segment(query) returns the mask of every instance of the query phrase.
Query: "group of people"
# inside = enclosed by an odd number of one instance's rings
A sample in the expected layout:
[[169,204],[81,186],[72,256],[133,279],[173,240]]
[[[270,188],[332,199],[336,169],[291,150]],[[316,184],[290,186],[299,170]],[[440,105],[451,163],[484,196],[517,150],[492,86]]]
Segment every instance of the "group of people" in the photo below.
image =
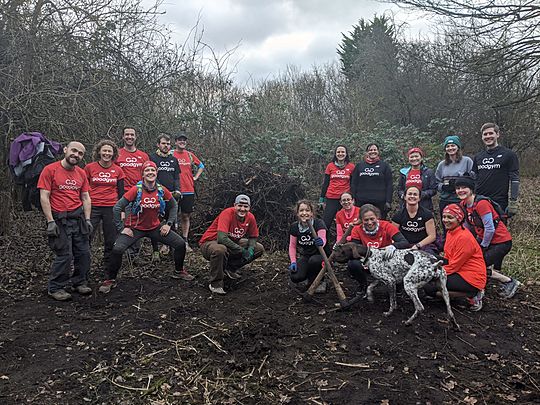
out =
[[[172,277],[188,281],[194,278],[184,267],[185,254],[189,248],[187,241],[195,197],[195,183],[205,168],[199,158],[187,149],[187,133],[181,132],[175,135],[175,149],[171,151],[171,135],[159,134],[155,152],[148,154],[136,148],[136,130],[127,126],[123,131],[123,147],[119,148],[110,140],[101,140],[94,146],[93,161],[83,168],[78,167],[87,150],[81,142],[72,141],[64,149],[64,159],[45,166],[38,181],[41,206],[47,221],[48,244],[55,254],[48,284],[48,294],[57,301],[71,300],[73,291],[85,295],[93,292],[88,282],[91,262],[90,244],[98,225],[102,224],[104,244],[103,265],[105,277],[98,290],[102,293],[108,293],[115,287],[123,256],[128,249],[137,250],[139,241],[145,237],[150,238],[153,246],[153,257],[159,256],[158,244],[172,248],[174,263]],[[250,211],[250,197],[240,194],[236,199],[233,207],[223,210],[202,237],[200,243],[203,256],[210,261],[210,291],[219,294],[225,294],[223,287],[224,274],[238,279],[238,269],[263,254],[264,248],[257,241],[259,227]]]
[[[315,206],[308,200],[300,200],[295,207],[298,219],[289,230],[290,280],[296,285],[311,283],[321,269],[323,259],[320,248],[330,252],[334,234],[329,232],[335,222],[336,242],[350,241],[375,248],[385,248],[389,256],[396,249],[412,248],[435,254],[444,254],[448,276],[448,291],[468,297],[473,310],[481,309],[487,276],[501,282],[501,295],[511,299],[521,284],[502,273],[502,262],[512,245],[512,239],[505,224],[506,218],[516,214],[519,189],[519,165],[515,152],[498,144],[500,133],[498,125],[489,123],[480,128],[485,149],[472,159],[462,154],[461,139],[453,134],[444,140],[444,158],[434,172],[425,166],[423,149],[415,147],[408,151],[408,166],[399,170],[398,193],[400,205],[390,220],[386,220],[392,208],[393,178],[391,167],[381,159],[379,147],[375,144],[368,145],[364,159],[355,165],[351,162],[346,145],[336,146],[333,160],[326,167],[319,204],[324,208],[322,219],[317,219]],[[195,197],[195,183],[204,170],[204,164],[187,148],[187,133],[176,133],[173,151],[169,134],[159,134],[155,151],[149,155],[136,148],[136,130],[130,126],[123,129],[123,147],[119,148],[111,140],[103,140],[95,144],[92,161],[83,168],[78,167],[85,153],[85,145],[74,141],[65,146],[63,160],[48,165],[43,171],[38,182],[42,208],[46,218],[49,245],[56,255],[49,278],[48,294],[56,300],[69,300],[73,292],[89,295],[90,244],[95,228],[102,223],[104,242],[103,266],[105,277],[98,290],[107,294],[116,284],[124,253],[137,250],[138,241],[146,236],[152,240],[153,257],[159,257],[158,244],[172,248],[174,260],[173,278],[189,281],[194,278],[184,267],[185,252],[190,251],[187,241]],[[239,269],[262,255],[265,248],[257,241],[259,232],[249,196],[240,193],[232,206],[223,210],[215,219],[199,241],[201,254],[210,262],[209,291],[225,295],[224,278],[240,279]],[[358,260],[350,260],[347,267],[362,289],[366,286],[369,270]],[[438,236],[432,199],[439,193],[439,209],[444,231]],[[428,285],[426,292],[433,295],[437,289]]]
[[[316,246],[325,246],[328,253],[331,248],[329,231],[335,222],[337,242],[353,242],[376,248],[385,248],[390,256],[395,249],[413,248],[436,255],[443,254],[446,261],[445,269],[448,275],[448,289],[452,295],[468,297],[472,311],[481,309],[486,282],[488,277],[500,282],[500,296],[507,298],[513,298],[521,282],[502,273],[502,264],[512,245],[512,238],[505,223],[507,219],[517,213],[517,200],[519,192],[519,165],[517,155],[511,150],[499,145],[500,129],[495,123],[485,123],[480,130],[485,149],[472,158],[463,155],[461,140],[457,135],[447,136],[444,141],[444,158],[433,172],[423,163],[424,153],[419,147],[411,148],[407,153],[409,165],[399,170],[398,193],[400,204],[390,221],[386,219],[392,207],[393,179],[391,167],[381,159],[379,147],[375,144],[368,145],[362,162],[351,164],[346,146],[340,144],[335,150],[333,161],[327,164],[319,203],[323,206],[323,221],[315,219],[315,209],[309,201],[299,201],[296,208],[298,219],[291,227],[289,251],[290,261],[290,278],[293,283],[311,283],[320,271],[322,258]],[[352,277],[360,283],[360,292],[366,287],[368,271],[359,260],[350,260],[347,267]],[[439,193],[439,212],[443,230],[440,236],[437,231],[432,199]],[[314,237],[308,232],[305,223],[312,220],[319,237]],[[425,288],[428,294],[436,294],[436,287],[431,285]]]

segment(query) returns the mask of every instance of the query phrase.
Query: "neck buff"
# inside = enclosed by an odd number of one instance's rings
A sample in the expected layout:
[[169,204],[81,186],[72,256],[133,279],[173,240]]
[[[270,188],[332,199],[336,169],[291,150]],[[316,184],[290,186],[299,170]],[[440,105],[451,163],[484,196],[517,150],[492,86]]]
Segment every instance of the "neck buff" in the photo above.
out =
[[339,161],[334,161],[335,166],[341,169],[342,167],[343,169],[346,165],[346,162],[344,161],[341,163],[337,162]]
[[380,157],[378,157],[374,159],[369,158],[366,154],[365,159],[365,161],[369,164],[373,164],[379,161],[380,161]]
[[[298,222],[298,227],[300,232],[307,232],[305,231],[309,230],[309,226],[306,222],[305,225],[303,222],[299,221]],[[309,221],[313,226],[313,219],[310,219]]]
[[161,157],[167,157],[170,155],[170,151],[169,153],[165,153],[161,152],[158,148],[156,151],[156,154]]
[[372,231],[368,231],[363,224],[363,227],[362,225],[363,230],[367,235],[372,236],[376,235],[379,229],[379,223],[377,220],[377,224],[374,230]]

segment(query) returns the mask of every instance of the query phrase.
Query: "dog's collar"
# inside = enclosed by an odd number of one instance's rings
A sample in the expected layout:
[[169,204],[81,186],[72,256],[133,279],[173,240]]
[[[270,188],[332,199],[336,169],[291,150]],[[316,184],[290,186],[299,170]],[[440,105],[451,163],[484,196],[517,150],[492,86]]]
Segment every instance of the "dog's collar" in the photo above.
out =
[[363,261],[362,260],[362,265],[365,266],[366,266],[368,261],[372,254],[371,250],[368,246],[367,249],[365,257]]

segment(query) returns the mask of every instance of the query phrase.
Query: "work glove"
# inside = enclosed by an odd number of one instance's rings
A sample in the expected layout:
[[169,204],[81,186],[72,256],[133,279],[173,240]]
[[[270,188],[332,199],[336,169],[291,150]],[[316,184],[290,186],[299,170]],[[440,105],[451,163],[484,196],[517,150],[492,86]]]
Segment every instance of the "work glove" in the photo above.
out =
[[518,204],[517,200],[510,200],[508,205],[506,209],[506,214],[509,216],[507,217],[512,217],[518,213]]
[[315,246],[322,247],[324,245],[324,241],[321,237],[317,237],[313,239]]
[[390,260],[394,256],[396,249],[397,248],[393,245],[390,245],[385,248],[385,249],[383,257],[384,260]]
[[181,199],[182,195],[182,193],[180,191],[176,190],[172,192],[172,196],[177,200]]
[[246,261],[248,261],[253,258],[254,254],[254,249],[253,247],[249,247],[247,248],[243,248],[242,251],[242,258]]
[[86,223],[88,228],[88,233],[91,234],[93,233],[93,230],[94,228],[92,224],[90,219],[86,219]]
[[297,264],[296,262],[292,262],[289,266],[289,271],[292,273],[296,273],[297,271]]
[[59,228],[54,220],[47,222],[47,236],[52,237],[58,237],[60,233],[60,232]]

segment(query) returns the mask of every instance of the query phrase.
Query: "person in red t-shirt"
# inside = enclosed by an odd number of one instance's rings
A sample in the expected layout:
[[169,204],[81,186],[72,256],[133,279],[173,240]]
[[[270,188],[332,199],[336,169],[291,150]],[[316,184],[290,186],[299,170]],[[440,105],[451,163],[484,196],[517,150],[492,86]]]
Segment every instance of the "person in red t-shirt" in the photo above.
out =
[[124,192],[126,192],[141,180],[142,176],[142,167],[143,163],[149,160],[148,154],[137,149],[136,144],[136,140],[137,138],[135,129],[132,127],[125,127],[123,130],[123,137],[124,147],[119,149],[118,156],[114,163],[121,167],[125,174],[124,187]]
[[92,241],[95,231],[100,223],[102,223],[104,243],[103,268],[107,268],[111,252],[117,235],[115,226],[113,220],[113,207],[124,193],[124,172],[119,166],[113,163],[118,156],[118,148],[114,142],[105,139],[98,142],[95,146],[93,152],[93,159],[95,160],[84,167],[90,186],[90,195],[92,203],[91,220],[94,232],[91,236]]
[[[84,170],[77,166],[85,153],[85,147],[79,142],[72,141],[64,149],[64,158],[60,161],[49,164],[43,170],[39,178],[37,186],[40,190],[40,200],[42,209],[47,221],[47,233],[49,245],[56,256],[52,265],[48,286],[48,294],[56,300],[63,301],[71,299],[71,295],[66,289],[72,288],[80,294],[91,294],[92,290],[87,284],[87,276],[90,266],[89,236],[93,230],[90,219],[91,211],[91,201],[89,193],[89,184]],[[73,274],[70,275],[72,262],[74,266]]]
[[[476,243],[473,235],[467,230],[462,225],[465,215],[463,209],[458,205],[453,203],[446,206],[443,210],[442,215],[443,223],[447,231],[444,249],[444,254],[447,264],[443,266],[447,274],[447,287],[450,297],[467,297],[471,311],[479,311],[482,307],[482,300],[487,277],[486,272],[486,267],[483,258],[480,246]],[[431,296],[441,296],[436,283],[432,282],[423,287],[427,294]]]
[[422,149],[417,147],[413,147],[407,153],[409,164],[410,165],[399,170],[400,174],[398,184],[398,196],[400,200],[404,199],[406,189],[411,186],[416,186],[420,191],[420,206],[430,211],[433,211],[432,197],[437,194],[437,181],[434,172],[426,166],[423,162],[425,155]]
[[338,145],[335,150],[333,160],[327,166],[325,170],[324,177],[319,204],[324,206],[322,218],[329,231],[336,214],[341,209],[340,198],[343,193],[350,191],[350,178],[355,166],[350,160],[347,148],[343,145]]
[[[180,223],[183,237],[187,242],[188,238],[190,225],[190,216],[193,210],[195,199],[195,183],[201,175],[205,166],[195,154],[186,149],[187,143],[187,135],[183,130],[175,136],[175,147],[174,156],[177,160],[180,168],[180,187],[182,195],[179,203]],[[197,171],[193,175],[193,167],[197,167]],[[186,244],[188,253],[191,249]]]
[[[410,245],[403,235],[399,232],[398,228],[393,225],[388,221],[380,219],[381,214],[379,209],[375,206],[371,204],[364,204],[360,209],[360,217],[358,221],[353,222],[350,226],[354,226],[351,235],[351,241],[371,248],[375,248],[379,249],[386,248],[386,256],[391,259],[395,249],[407,249]],[[354,259],[348,261],[347,267],[352,277],[360,283],[360,291],[363,292],[367,286],[367,281],[366,272],[369,270],[364,266],[360,260]]]
[[[147,237],[167,245],[174,249],[175,273],[186,273],[184,268],[185,244],[183,240],[178,234],[170,231],[176,219],[177,207],[176,201],[169,190],[157,183],[157,166],[153,161],[148,161],[143,164],[143,180],[129,190],[115,205],[113,209],[113,214],[115,225],[120,233],[114,245],[106,272],[106,279],[99,288],[100,293],[108,293],[116,284],[116,278],[122,263],[122,255],[128,248],[142,238]],[[122,222],[121,215],[125,208],[131,204],[130,215]],[[159,217],[168,214],[167,223],[161,224]]]
[[[360,208],[354,205],[354,198],[350,192],[345,192],[341,195],[340,202],[343,208],[337,212],[335,220],[336,220],[336,227],[337,235],[336,239],[338,243],[339,242],[351,224],[358,222],[360,212]],[[351,241],[351,237],[350,234],[347,238],[347,242]]]
[[501,273],[502,263],[505,257],[511,249],[512,245],[512,238],[506,226],[489,200],[481,198],[477,199],[474,190],[475,184],[473,179],[466,176],[456,179],[455,184],[456,193],[461,202],[461,206],[467,211],[466,224],[469,229],[476,238],[484,254],[484,258],[488,269],[488,275],[501,283],[499,295],[505,298],[512,298],[517,291],[521,283],[516,279],[507,276]]
[[212,293],[225,294],[224,285],[224,274],[233,279],[238,279],[242,277],[237,271],[238,269],[259,257],[264,253],[264,246],[257,242],[259,232],[255,217],[250,211],[251,202],[248,196],[241,194],[236,197],[234,206],[224,209],[212,223],[200,239],[199,243],[203,257],[210,261],[210,281],[209,288]]

